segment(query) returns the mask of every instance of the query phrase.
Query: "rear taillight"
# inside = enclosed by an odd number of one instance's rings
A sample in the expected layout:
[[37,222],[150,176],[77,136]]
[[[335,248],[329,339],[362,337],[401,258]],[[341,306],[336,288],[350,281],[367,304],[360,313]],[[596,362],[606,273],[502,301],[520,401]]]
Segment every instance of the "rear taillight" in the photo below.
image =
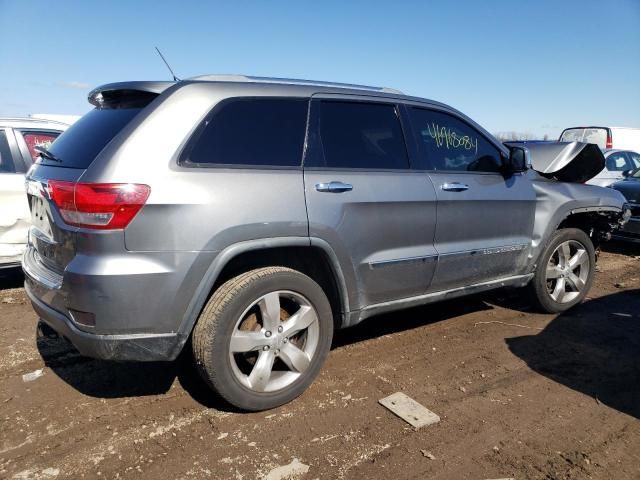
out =
[[65,181],[51,180],[48,182],[51,199],[59,209],[60,214],[66,223],[72,225],[84,228],[108,230],[125,228],[144,205],[150,193],[150,186],[138,184],[102,183],[78,183]]
[[610,131],[607,134],[606,145],[606,149],[612,149],[613,147],[612,139],[612,135]]

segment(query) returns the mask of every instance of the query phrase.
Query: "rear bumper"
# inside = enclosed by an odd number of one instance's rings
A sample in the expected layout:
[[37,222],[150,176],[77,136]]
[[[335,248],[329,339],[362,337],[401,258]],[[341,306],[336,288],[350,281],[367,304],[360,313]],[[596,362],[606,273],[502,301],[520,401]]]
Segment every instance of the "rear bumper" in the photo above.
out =
[[5,268],[12,268],[18,266],[20,266],[25,246],[24,244],[4,244],[0,243],[0,269]]
[[25,283],[25,289],[35,311],[43,321],[61,335],[68,339],[82,355],[94,358],[110,360],[141,361],[170,361],[175,359],[180,352],[186,340],[182,335],[173,333],[163,334],[130,334],[104,335],[91,333],[79,330],[74,324],[72,320],[62,313],[54,309],[36,297],[33,291],[33,280],[27,276]]
[[6,261],[0,260],[0,270],[5,269],[12,269],[19,268],[22,264],[18,261]]

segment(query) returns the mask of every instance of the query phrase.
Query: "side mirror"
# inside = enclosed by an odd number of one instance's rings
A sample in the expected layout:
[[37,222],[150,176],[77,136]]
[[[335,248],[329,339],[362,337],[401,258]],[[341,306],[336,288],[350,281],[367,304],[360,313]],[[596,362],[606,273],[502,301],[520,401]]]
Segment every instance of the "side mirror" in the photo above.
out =
[[504,174],[509,175],[515,173],[526,171],[530,166],[529,154],[526,148],[513,146],[509,146],[510,152],[509,157],[503,156],[503,170]]
[[631,175],[632,171],[633,170],[626,170],[622,172],[622,176],[625,178],[627,178]]

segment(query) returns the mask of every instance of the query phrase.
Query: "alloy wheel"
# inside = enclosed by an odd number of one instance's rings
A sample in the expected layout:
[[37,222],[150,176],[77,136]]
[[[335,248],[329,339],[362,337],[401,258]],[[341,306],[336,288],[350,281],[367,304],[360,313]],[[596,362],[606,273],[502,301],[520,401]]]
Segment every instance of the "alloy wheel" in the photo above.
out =
[[266,294],[254,301],[243,313],[237,321],[230,338],[229,353],[232,369],[235,377],[244,387],[256,392],[273,392],[288,387],[298,379],[309,366],[318,346],[320,335],[318,316],[310,301],[301,294],[290,291],[275,291]]
[[557,246],[550,258],[546,268],[546,280],[547,290],[551,298],[558,303],[568,303],[576,299],[585,289],[587,284],[590,268],[590,262],[589,255],[584,245],[575,240],[569,240],[564,242]]

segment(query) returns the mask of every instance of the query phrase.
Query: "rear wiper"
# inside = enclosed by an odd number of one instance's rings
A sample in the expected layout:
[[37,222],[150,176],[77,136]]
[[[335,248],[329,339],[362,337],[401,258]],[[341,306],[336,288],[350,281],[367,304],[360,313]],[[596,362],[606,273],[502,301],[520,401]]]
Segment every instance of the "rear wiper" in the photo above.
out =
[[37,145],[38,146],[34,146],[35,150],[39,152],[39,156],[62,164],[62,160],[50,152],[45,148]]

